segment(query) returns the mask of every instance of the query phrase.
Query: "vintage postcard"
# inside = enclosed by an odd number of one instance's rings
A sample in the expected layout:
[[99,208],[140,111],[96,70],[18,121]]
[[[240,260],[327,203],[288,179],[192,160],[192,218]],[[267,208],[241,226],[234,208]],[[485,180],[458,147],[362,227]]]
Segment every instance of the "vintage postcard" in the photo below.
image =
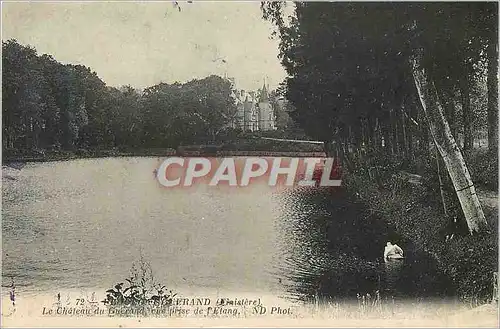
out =
[[2,1],[2,187],[1,230],[2,244],[1,327],[498,327],[498,2],[362,2],[190,1]]

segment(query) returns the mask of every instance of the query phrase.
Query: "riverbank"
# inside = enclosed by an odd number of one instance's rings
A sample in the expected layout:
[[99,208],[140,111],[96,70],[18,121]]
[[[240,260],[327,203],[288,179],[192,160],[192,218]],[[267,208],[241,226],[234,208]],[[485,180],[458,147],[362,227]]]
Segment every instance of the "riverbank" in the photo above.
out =
[[2,156],[2,163],[7,164],[15,162],[40,162],[63,161],[79,159],[92,158],[123,157],[130,157],[135,156],[139,157],[162,156],[176,155],[176,150],[171,148],[156,148],[154,149],[138,149],[131,151],[121,151],[116,149],[108,150],[86,150],[64,151],[51,151],[29,152],[4,152]]
[[[412,182],[404,179],[399,175],[395,175],[397,168],[391,164],[386,164],[386,172],[382,167],[376,175],[366,170],[353,170],[344,176],[343,181],[349,191],[356,194],[359,201],[369,206],[371,212],[393,227],[400,237],[403,249],[410,248],[428,253],[435,259],[438,267],[451,281],[459,297],[472,305],[480,305],[492,299],[494,287],[494,273],[498,271],[498,192],[488,189],[488,185],[477,184],[478,194],[489,227],[489,232],[475,237],[469,234],[458,203],[451,187],[445,182],[447,210],[450,214],[458,216],[461,226],[454,232],[447,231],[448,220],[444,215],[439,189],[438,179],[435,174],[436,168],[431,165],[423,166],[418,174],[422,176],[421,182]],[[473,162],[469,162],[474,181],[474,173],[478,172]],[[445,238],[452,233],[455,234],[450,241]],[[443,180],[448,178],[443,175]]]
[[2,155],[2,163],[6,164],[14,162],[40,162],[61,161],[88,158],[129,157],[153,157],[178,156],[203,156],[207,157],[254,156],[291,157],[325,157],[323,146],[318,144],[299,143],[295,143],[285,140],[279,140],[261,139],[257,137],[251,138],[243,138],[232,140],[222,141],[217,144],[184,145],[177,148],[129,148],[95,149],[57,150],[3,150]]
[[278,151],[234,150],[223,150],[212,153],[206,153],[202,151],[187,151],[179,152],[173,149],[162,149],[158,150],[143,150],[131,152],[107,151],[101,151],[81,153],[75,152],[49,152],[42,155],[29,155],[7,156],[3,157],[2,164],[7,165],[11,163],[66,161],[72,160],[83,159],[118,157],[158,157],[179,156],[183,157],[187,156],[196,157],[269,157],[304,157],[321,158],[327,155],[323,152],[300,152]]

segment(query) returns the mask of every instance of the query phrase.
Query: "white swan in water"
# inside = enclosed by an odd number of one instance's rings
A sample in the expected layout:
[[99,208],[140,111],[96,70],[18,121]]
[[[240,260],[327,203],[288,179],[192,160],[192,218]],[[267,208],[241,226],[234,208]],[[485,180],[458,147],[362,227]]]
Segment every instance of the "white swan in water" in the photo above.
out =
[[387,242],[387,244],[384,250],[384,260],[399,259],[400,259],[404,258],[404,254],[402,249],[398,246],[395,243],[394,246],[391,242]]

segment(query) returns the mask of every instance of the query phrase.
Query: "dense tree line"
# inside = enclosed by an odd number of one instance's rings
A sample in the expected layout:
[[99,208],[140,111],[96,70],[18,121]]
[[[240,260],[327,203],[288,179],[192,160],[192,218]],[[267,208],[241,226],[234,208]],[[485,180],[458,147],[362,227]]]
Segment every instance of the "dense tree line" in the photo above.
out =
[[283,17],[286,2],[261,2],[264,18],[272,21],[277,28],[276,33],[280,39],[280,58],[288,74],[284,87],[284,93],[294,109],[291,116],[313,137],[323,140],[329,146],[329,152],[342,156],[346,167],[353,167],[353,157],[362,158],[369,154],[401,159],[407,163],[414,163],[416,156],[427,156],[431,145],[435,145],[449,174],[471,232],[475,232],[485,228],[486,223],[463,156],[473,150],[476,131],[487,131],[488,143],[491,156],[496,157],[498,145],[498,79],[497,3],[330,3],[298,2],[294,3],[294,13],[288,20]]
[[295,12],[288,25],[283,16],[284,2],[262,2],[264,17],[276,23],[280,41],[280,56],[289,76],[285,83],[286,96],[295,108],[294,117],[311,135],[326,141],[337,141],[337,145],[354,148],[367,145],[376,149],[385,144],[384,150],[393,153],[407,153],[412,157],[416,148],[426,148],[428,138],[424,120],[421,116],[409,58],[415,54],[415,49],[423,49],[425,58],[423,63],[430,71],[453,131],[464,150],[471,150],[475,138],[479,137],[474,131],[488,131],[489,148],[496,153],[498,141],[497,132],[497,5],[493,3],[313,3],[295,2]]
[[89,68],[81,65],[63,64],[48,55],[38,55],[35,49],[20,44],[14,39],[2,43],[3,85],[2,83],[3,152],[18,151],[28,152],[48,150],[104,149],[121,148],[126,149],[175,147],[182,143],[192,143],[212,140],[229,128],[234,119],[236,108],[232,94],[232,87],[230,82],[218,76],[211,76],[182,84],[178,83],[171,84],[161,83],[141,91],[128,86],[120,88],[109,87]]

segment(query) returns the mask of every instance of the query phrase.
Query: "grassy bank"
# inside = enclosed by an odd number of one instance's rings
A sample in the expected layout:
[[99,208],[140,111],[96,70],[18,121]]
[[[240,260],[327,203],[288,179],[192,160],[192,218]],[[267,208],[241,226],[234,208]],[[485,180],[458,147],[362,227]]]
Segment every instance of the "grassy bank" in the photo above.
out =
[[[65,150],[3,150],[2,159],[2,163],[17,162],[34,162],[59,161],[86,158],[121,157],[138,156],[157,156],[159,157],[176,155],[176,148],[115,148],[113,149],[87,149]],[[224,152],[240,151],[243,152],[323,152],[323,145],[303,143],[293,143],[286,141],[280,141],[260,139],[260,136],[243,136],[245,137],[222,141],[213,144],[217,150]],[[188,145],[186,146],[180,146],[190,149],[196,149],[196,145]]]
[[[419,157],[410,165],[388,157],[383,159],[359,160],[345,176],[343,180],[348,190],[355,192],[359,200],[370,207],[370,211],[389,224],[406,240],[411,242],[415,248],[433,255],[440,269],[452,280],[460,297],[473,302],[481,303],[491,298],[493,290],[493,273],[498,271],[498,209],[484,202],[483,209],[492,233],[472,237],[468,234],[464,218],[447,174],[441,169],[444,185],[447,209],[451,216],[457,216],[462,226],[451,241],[445,241],[447,222],[450,220],[445,217],[439,189],[436,160],[431,157]],[[499,186],[493,182],[498,180],[498,175],[491,173],[498,170],[497,159],[484,154],[471,154],[466,158],[473,178],[480,188],[490,189]],[[403,169],[422,176],[421,184],[411,183],[396,174]],[[373,170],[373,163],[380,164]],[[372,165],[372,170],[367,169]]]
[[134,156],[165,156],[171,154],[175,154],[175,149],[167,148],[156,148],[154,149],[144,149],[122,150],[117,149],[105,150],[91,150],[83,149],[71,151],[37,151],[39,152],[28,151],[4,152],[2,155],[2,163],[19,162],[37,162],[60,161],[87,158],[125,157]]

